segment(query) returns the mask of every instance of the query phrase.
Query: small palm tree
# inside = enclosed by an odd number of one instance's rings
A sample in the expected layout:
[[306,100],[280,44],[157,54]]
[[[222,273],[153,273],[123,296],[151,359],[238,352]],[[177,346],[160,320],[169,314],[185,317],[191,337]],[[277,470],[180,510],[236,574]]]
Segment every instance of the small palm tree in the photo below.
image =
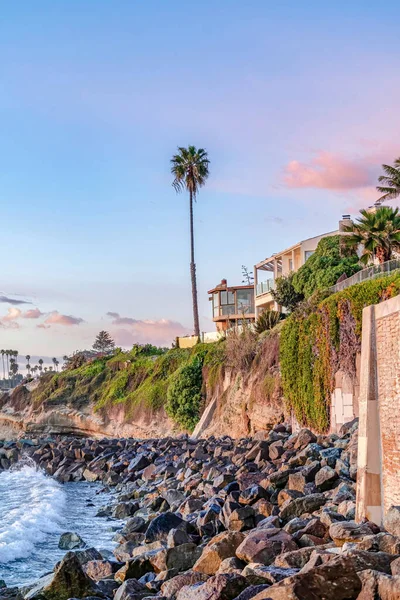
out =
[[209,160],[206,150],[192,146],[188,146],[188,148],[178,147],[178,153],[173,156],[171,160],[171,172],[174,177],[173,184],[174,189],[178,193],[185,190],[189,192],[190,233],[190,249],[191,258],[190,267],[192,291],[193,310],[194,322],[194,332],[196,336],[200,336],[200,332],[198,308],[197,290],[196,267],[194,253],[194,234],[193,211],[193,200],[196,200],[200,188],[204,186],[209,174]]
[[259,335],[263,332],[271,329],[277,325],[281,318],[281,312],[269,309],[265,309],[259,316],[255,324],[255,330]]
[[385,185],[377,186],[377,190],[383,195],[377,201],[378,204],[386,200],[391,200],[396,198],[400,196],[400,157],[394,161],[394,166],[383,164],[382,167],[386,175],[379,176],[378,181]]
[[398,208],[394,209],[387,206],[382,206],[371,212],[365,209],[360,210],[361,215],[356,222],[346,227],[345,231],[350,234],[344,238],[346,245],[356,250],[361,246],[362,250],[360,261],[365,264],[367,264],[376,260],[381,264],[386,261],[391,259],[393,250],[398,250],[400,247],[400,216]]

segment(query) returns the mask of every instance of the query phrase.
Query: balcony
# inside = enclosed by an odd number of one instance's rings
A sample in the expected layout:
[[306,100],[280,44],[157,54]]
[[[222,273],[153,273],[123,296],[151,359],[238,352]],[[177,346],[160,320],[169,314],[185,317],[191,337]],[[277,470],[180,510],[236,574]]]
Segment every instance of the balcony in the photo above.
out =
[[265,281],[257,284],[256,289],[256,295],[257,297],[270,292],[275,288],[275,280],[271,279],[269,279]]

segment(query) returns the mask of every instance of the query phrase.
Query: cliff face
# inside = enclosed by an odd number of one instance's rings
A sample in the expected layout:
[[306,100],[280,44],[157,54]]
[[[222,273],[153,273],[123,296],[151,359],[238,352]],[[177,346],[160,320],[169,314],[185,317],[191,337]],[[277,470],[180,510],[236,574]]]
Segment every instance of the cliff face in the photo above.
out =
[[[131,437],[138,438],[161,437],[183,433],[188,431],[166,414],[166,387],[163,397],[150,404],[145,397],[151,384],[153,390],[158,383],[147,378],[148,386],[143,388],[143,396],[139,395],[141,387],[134,388],[131,363],[117,362],[99,374],[97,368],[90,379],[84,370],[52,376],[47,374],[41,381],[18,387],[11,395],[5,394],[0,398],[0,438],[14,438],[21,435],[64,434],[98,437]],[[281,392],[279,369],[275,364],[266,369],[265,364],[262,360],[246,372],[216,361],[214,356],[214,361],[202,366],[202,381],[200,419],[192,435],[203,437],[227,435],[237,438],[268,429],[284,417],[284,404]],[[111,388],[120,390],[116,383],[127,380],[125,395],[121,400],[106,401]],[[136,395],[134,404],[130,399],[132,392]],[[176,379],[179,369],[171,375]],[[164,373],[164,380],[172,376]]]

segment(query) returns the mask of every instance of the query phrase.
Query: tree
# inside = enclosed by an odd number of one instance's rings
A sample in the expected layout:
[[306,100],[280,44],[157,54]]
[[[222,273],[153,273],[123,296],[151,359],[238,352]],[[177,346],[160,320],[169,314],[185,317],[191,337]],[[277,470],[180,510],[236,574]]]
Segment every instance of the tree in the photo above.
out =
[[107,353],[113,350],[115,346],[115,342],[107,331],[102,330],[98,334],[92,347],[96,351],[102,353]]
[[293,273],[291,273],[287,276],[282,276],[277,278],[275,282],[275,289],[271,292],[274,299],[277,303],[279,305],[286,308],[288,311],[292,312],[296,307],[304,298],[303,294],[296,291],[293,284]]
[[40,376],[43,369],[43,361],[44,363],[43,359],[39,359],[38,361],[39,365],[38,368],[39,372],[39,376]]
[[28,374],[29,376],[30,374],[31,366],[29,362],[31,358],[31,356],[30,355],[26,355],[25,358],[27,362],[26,367]]
[[2,360],[3,372],[3,380],[5,380],[5,363],[4,358],[6,351],[5,349],[1,349]]
[[305,298],[309,297],[317,290],[327,289],[337,283],[338,279],[343,275],[347,278],[361,269],[358,256],[354,248],[348,249],[341,244],[345,236],[336,235],[327,237],[321,239],[315,251],[293,276],[293,286],[298,293],[303,294]]
[[207,151],[201,148],[198,149],[194,146],[188,146],[188,148],[178,147],[178,153],[173,156],[171,160],[171,172],[174,177],[173,184],[174,189],[178,193],[185,190],[189,193],[190,238],[190,253],[191,259],[190,264],[194,325],[194,334],[200,337],[197,290],[196,269],[194,248],[193,200],[196,201],[199,190],[205,183],[209,175],[209,161]]
[[354,249],[362,247],[362,252],[360,260],[363,264],[368,264],[376,260],[381,264],[391,259],[393,251],[400,249],[400,218],[399,209],[386,206],[382,206],[371,212],[365,209],[360,210],[361,215],[356,222],[346,227],[345,230],[349,235],[345,237],[345,242],[348,247]]
[[381,175],[377,180],[385,185],[382,186],[377,186],[377,191],[383,195],[377,201],[378,204],[386,200],[391,200],[397,198],[400,194],[400,157],[394,161],[394,166],[383,164],[382,167],[386,175]]
[[245,284],[249,285],[253,285],[254,281],[254,276],[252,272],[248,270],[248,268],[244,265],[242,265],[242,274],[243,278],[242,283]]

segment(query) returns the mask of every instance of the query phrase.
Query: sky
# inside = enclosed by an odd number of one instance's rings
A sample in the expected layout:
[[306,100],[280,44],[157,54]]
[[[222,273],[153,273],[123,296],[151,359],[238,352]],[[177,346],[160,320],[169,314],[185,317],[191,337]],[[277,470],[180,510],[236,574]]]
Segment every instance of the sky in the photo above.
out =
[[201,325],[204,331],[214,330],[207,291],[225,277],[231,285],[242,282],[241,265],[249,266],[298,241],[336,228],[342,213],[354,214],[377,199],[375,187],[382,163],[392,163],[399,154],[400,40],[398,34],[400,3],[389,0],[383,9],[375,0],[319,1],[221,0],[190,3],[179,0],[57,0],[3,2],[0,19],[0,200],[1,206],[0,347],[18,349],[21,355],[59,356],[90,347],[98,330],[107,329],[122,347],[148,342],[169,346],[175,336],[192,332],[189,244],[188,198],[172,189],[169,160],[178,146],[193,144],[209,151],[210,176],[195,205],[196,254]]

